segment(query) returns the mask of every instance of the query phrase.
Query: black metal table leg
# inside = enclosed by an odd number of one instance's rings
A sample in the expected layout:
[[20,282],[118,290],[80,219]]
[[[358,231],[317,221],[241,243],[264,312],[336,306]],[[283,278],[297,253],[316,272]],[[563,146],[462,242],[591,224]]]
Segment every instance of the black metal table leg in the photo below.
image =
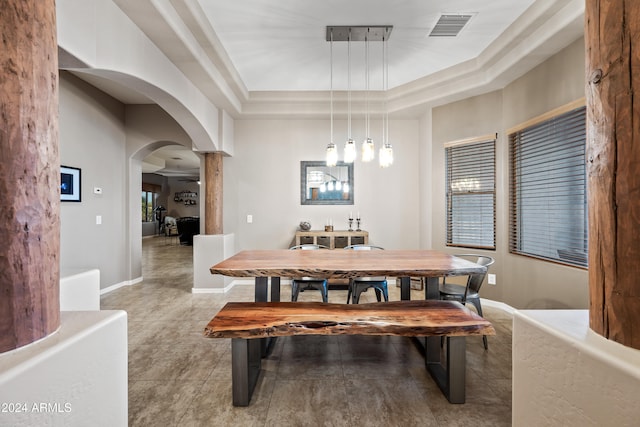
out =
[[[425,300],[433,299],[435,300],[439,299],[439,277],[425,277]],[[436,346],[427,347],[426,341],[420,338],[414,338],[414,343],[422,353],[425,353],[425,357],[427,357],[426,352],[432,352],[431,357],[436,357],[434,352],[439,351]],[[403,278],[401,280],[401,299],[410,300],[410,278]],[[407,296],[405,299],[403,294],[404,288],[405,285],[406,287]],[[408,279],[406,285],[404,284],[404,279]]]
[[400,278],[401,282],[401,300],[411,300],[410,285],[411,280],[410,277],[402,277]]
[[[255,277],[255,296],[254,298],[256,302],[268,302],[268,277]],[[261,353],[264,358],[268,353],[268,348],[270,343],[268,338],[259,339],[260,343]]]
[[[254,298],[256,302],[267,302],[269,294],[269,277],[255,277],[255,294]],[[271,301],[280,302],[280,277],[271,277]],[[274,346],[276,338],[260,338],[261,346],[261,353],[263,357],[266,357]]]
[[425,277],[425,300],[437,300],[440,298],[439,287],[439,277]]
[[268,302],[268,277],[255,277],[255,293],[254,300],[257,302]]
[[279,302],[280,300],[280,277],[271,277],[271,301],[274,302]]

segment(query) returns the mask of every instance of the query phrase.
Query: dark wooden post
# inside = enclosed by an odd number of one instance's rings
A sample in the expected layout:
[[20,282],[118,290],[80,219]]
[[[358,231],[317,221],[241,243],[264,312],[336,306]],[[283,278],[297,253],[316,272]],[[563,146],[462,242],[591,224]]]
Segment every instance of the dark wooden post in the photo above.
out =
[[0,352],[12,350],[42,338],[55,331],[60,326],[59,293],[59,207],[59,193],[60,179],[58,145],[58,80],[55,0],[0,0],[0,232]]
[[223,234],[223,157],[221,153],[217,152],[205,153],[205,178],[206,186],[205,209],[205,235]]
[[640,349],[640,96],[634,96],[634,88],[640,88],[640,2],[636,0],[587,0],[585,15],[587,129],[587,166],[588,180],[590,327],[596,332],[623,345]]

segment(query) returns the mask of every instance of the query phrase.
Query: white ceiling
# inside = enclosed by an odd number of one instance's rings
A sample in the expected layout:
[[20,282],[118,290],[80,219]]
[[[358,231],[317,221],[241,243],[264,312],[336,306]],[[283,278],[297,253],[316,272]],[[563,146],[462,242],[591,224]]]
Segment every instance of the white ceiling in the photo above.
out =
[[[389,88],[404,84],[476,57],[530,6],[535,0],[282,0],[275,1],[257,0],[226,1],[197,0],[247,89],[251,91],[291,91],[328,90],[330,86],[330,44],[326,40],[326,26],[339,25],[393,25],[393,30],[388,42]],[[441,14],[473,14],[472,18],[457,37],[427,37]],[[347,90],[347,42],[334,42],[334,89]],[[365,43],[351,42],[352,73],[352,90],[364,89]],[[371,89],[381,89],[382,80],[380,72],[382,50],[381,43],[370,42]]]
[[[408,105],[390,105],[390,111],[411,113],[415,97],[405,95],[422,91],[418,97],[430,97],[442,87],[450,91],[464,82],[468,88],[455,89],[456,96],[469,96],[497,88],[499,84],[517,77],[581,36],[583,24],[574,11],[584,8],[584,3],[577,0],[221,0],[112,0],[158,47],[212,103],[235,117],[267,117],[279,108],[277,115],[313,114],[325,117],[330,81],[330,46],[325,37],[327,26],[350,25],[393,25],[388,44],[390,99],[405,96]],[[145,104],[153,102],[127,85],[93,73],[81,72],[75,74],[126,104]],[[429,37],[430,32],[442,14],[471,14],[472,18],[456,38]],[[347,90],[347,42],[333,42],[333,90]],[[363,42],[351,42],[352,89],[356,95],[365,88],[365,47]],[[382,90],[382,44],[371,42],[370,47],[370,89]],[[181,156],[170,150],[162,150],[153,154],[166,162],[166,174],[174,173],[170,157]],[[337,114],[344,113],[345,95],[338,92]],[[482,83],[474,86],[464,79],[465,73],[472,73]],[[315,108],[299,108],[299,102],[311,101]],[[197,158],[187,166],[182,169],[194,170]],[[441,102],[455,98],[439,97]],[[490,76],[480,69],[490,69]],[[176,146],[172,150],[185,150]]]
[[[303,91],[327,91],[330,87],[330,46],[325,37],[326,27],[334,25],[393,25],[389,44],[389,89],[425,80],[437,73],[480,58],[495,46],[503,46],[529,38],[537,27],[549,27],[550,34],[540,33],[534,37],[545,42],[543,51],[523,52],[528,61],[540,62],[547,56],[558,51],[579,35],[582,25],[573,23],[569,31],[555,33],[558,26],[567,25],[557,14],[564,8],[584,10],[584,3],[574,0],[263,0],[112,0],[207,97],[236,117],[239,105],[264,93],[297,94]],[[456,38],[428,37],[429,33],[442,14],[472,14],[472,18]],[[100,77],[85,75],[84,79],[127,103],[152,103],[149,99]],[[334,90],[347,90],[347,42],[334,42]],[[353,42],[351,51],[352,69],[352,90],[364,90],[364,42]],[[371,90],[381,89],[381,43],[370,43]]]
[[200,167],[200,159],[193,151],[186,147],[179,145],[169,145],[158,149],[153,152],[144,159],[142,163],[142,173],[154,173],[169,177],[191,177],[195,178],[199,177]]

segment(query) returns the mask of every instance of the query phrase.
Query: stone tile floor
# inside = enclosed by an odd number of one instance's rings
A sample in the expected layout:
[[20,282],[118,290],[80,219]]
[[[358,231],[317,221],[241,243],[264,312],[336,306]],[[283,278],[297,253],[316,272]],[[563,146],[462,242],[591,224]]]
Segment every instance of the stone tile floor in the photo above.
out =
[[[485,351],[480,337],[467,338],[467,403],[460,405],[449,404],[426,371],[421,355],[409,339],[397,337],[319,336],[278,338],[270,356],[263,360],[263,370],[249,407],[237,408],[231,405],[230,340],[203,338],[202,332],[205,325],[227,301],[253,301],[253,286],[236,286],[225,294],[192,294],[192,247],[178,245],[162,237],[143,239],[143,282],[108,293],[101,298],[101,309],[119,309],[128,311],[129,347],[129,425],[134,426],[473,426],[511,426],[511,315],[498,309],[485,307],[485,316],[496,328],[497,336],[489,338],[489,350]],[[346,290],[330,290],[330,302],[346,302]],[[318,292],[305,291],[298,300],[321,300]],[[375,294],[371,291],[362,295],[361,303],[375,301]],[[399,289],[390,285],[390,299],[399,300]],[[290,298],[289,287],[283,284],[282,301]],[[413,291],[415,299],[423,297],[421,292]]]

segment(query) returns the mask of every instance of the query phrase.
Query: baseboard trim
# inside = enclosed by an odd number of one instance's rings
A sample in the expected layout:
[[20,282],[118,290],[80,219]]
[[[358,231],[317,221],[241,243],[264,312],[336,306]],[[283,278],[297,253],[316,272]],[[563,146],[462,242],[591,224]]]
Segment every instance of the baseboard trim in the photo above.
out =
[[143,277],[142,276],[131,280],[121,282],[100,290],[100,295],[103,295],[109,293],[125,286],[130,286],[134,285],[143,281]]
[[223,288],[192,288],[192,293],[195,294],[222,294],[227,292],[234,286],[234,282],[233,280],[230,284]]
[[[228,285],[223,288],[192,288],[192,293],[197,294],[222,294],[227,292],[231,290],[235,286],[255,286],[255,278],[243,278],[241,279],[235,279],[231,281]],[[281,279],[281,285],[290,284],[290,279]]]
[[481,302],[482,306],[485,306],[494,308],[499,309],[509,314],[513,315],[516,310],[516,309],[509,305],[503,302],[487,299],[481,298]]

